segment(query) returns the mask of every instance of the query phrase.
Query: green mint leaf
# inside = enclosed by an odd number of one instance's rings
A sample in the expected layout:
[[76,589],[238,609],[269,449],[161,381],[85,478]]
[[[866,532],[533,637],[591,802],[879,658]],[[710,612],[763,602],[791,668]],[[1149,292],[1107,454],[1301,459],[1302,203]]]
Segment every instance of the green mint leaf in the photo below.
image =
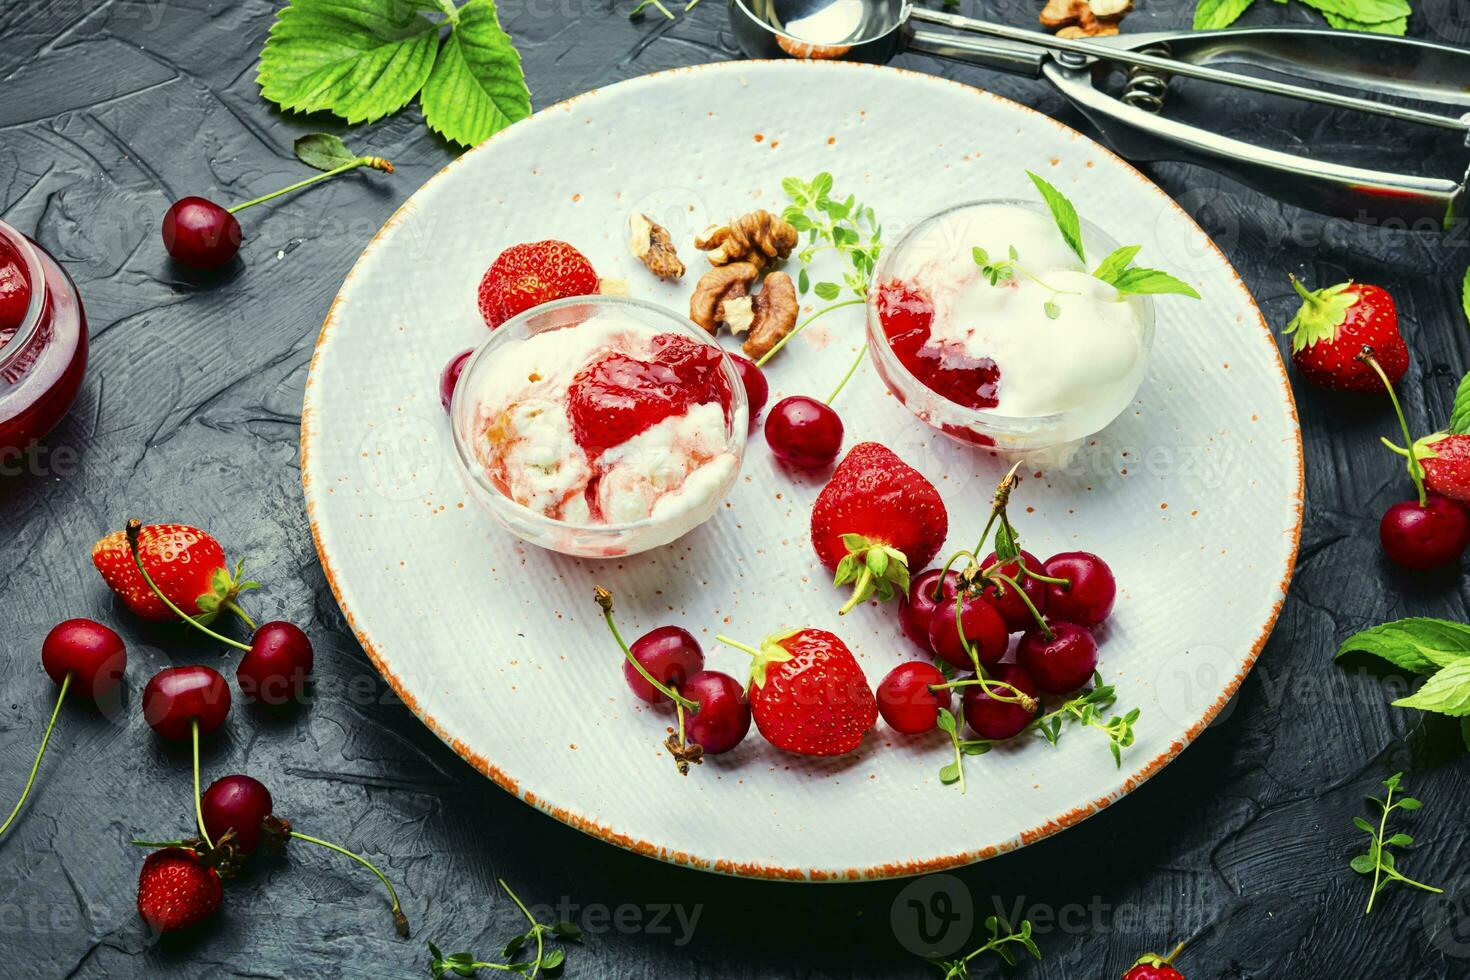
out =
[[1136,267],[1132,267],[1121,271],[1110,283],[1121,293],[1130,294],[1177,294],[1199,299],[1200,295],[1193,287],[1169,274],[1158,270]]
[[[1447,430],[1452,434],[1465,434],[1470,433],[1470,372],[1461,379],[1454,401]],[[1469,279],[1466,285],[1470,285]]]
[[[1335,14],[1324,10],[1323,14],[1329,25],[1336,29],[1399,36],[1406,36],[1409,18],[1403,17],[1381,22],[1369,23]],[[1309,4],[1312,0],[1306,0]]]
[[393,0],[356,0],[352,5],[329,0],[294,0],[278,14],[260,58],[257,79],[264,97],[286,110],[302,112],[329,111],[350,123],[371,122],[403,108],[421,90],[434,65],[438,49],[439,26],[418,13],[414,5]]
[[990,262],[988,252],[982,248],[977,246],[972,248],[972,257],[974,262],[979,266],[984,267],[989,266]]
[[1076,210],[1071,201],[1055,187],[1033,172],[1027,171],[1028,176],[1041,194],[1051,213],[1065,242],[1085,265],[1086,261],[1082,239],[1080,219]]
[[460,8],[457,21],[424,87],[421,99],[427,125],[453,143],[472,147],[531,113],[531,103],[518,52],[499,23],[494,0],[470,0]]
[[1470,715],[1470,657],[1438,670],[1415,694],[1393,702],[1393,706],[1413,708],[1458,717]]
[[356,161],[359,157],[347,148],[344,142],[337,136],[325,133],[314,133],[299,137],[294,142],[293,147],[296,157],[307,165],[319,170],[328,171]]
[[1121,273],[1128,268],[1142,247],[1134,245],[1120,247],[1104,259],[1092,273],[1093,277],[1110,284],[1115,283]]
[[830,301],[836,299],[841,291],[840,285],[832,282],[820,282],[814,285],[814,290],[818,297],[824,300]]
[[1336,655],[1339,659],[1350,652],[1366,652],[1387,661],[1403,670],[1424,674],[1435,674],[1443,657],[1470,658],[1470,626],[1439,619],[1416,617],[1391,622],[1360,632],[1342,643]]
[[1325,13],[1329,13],[1364,24],[1376,24],[1407,17],[1413,12],[1408,0],[1302,0],[1307,4]]
[[1376,863],[1373,857],[1367,854],[1362,854],[1353,858],[1350,863],[1352,870],[1361,874],[1369,874],[1373,873],[1376,867]]
[[1467,269],[1462,286],[1462,307],[1468,323],[1470,323],[1470,269]]
[[562,966],[565,960],[565,954],[563,950],[559,949],[553,949],[546,954],[541,961],[541,965],[544,970],[555,970]]
[[782,189],[795,204],[794,206],[807,204],[808,200],[805,190],[806,184],[797,177],[786,177],[781,182]]
[[811,196],[819,205],[827,199],[833,187],[833,175],[829,172],[821,172],[814,178],[810,186]]
[[1215,30],[1230,26],[1253,4],[1254,0],[1199,0],[1194,14],[1193,25],[1194,30]]

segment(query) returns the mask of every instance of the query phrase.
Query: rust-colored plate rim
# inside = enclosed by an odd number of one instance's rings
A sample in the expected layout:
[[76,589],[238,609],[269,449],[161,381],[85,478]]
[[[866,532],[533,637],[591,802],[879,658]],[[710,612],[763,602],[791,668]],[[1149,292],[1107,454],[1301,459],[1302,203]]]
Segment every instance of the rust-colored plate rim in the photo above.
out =
[[[1303,521],[1305,483],[1302,441],[1295,399],[1273,335],[1254,300],[1227,257],[1183,208],[1136,168],[1099,143],[1031,107],[953,80],[892,67],[829,61],[739,61],[676,68],[626,80],[617,84],[645,83],[650,79],[713,70],[737,70],[740,66],[769,64],[809,66],[810,70],[873,71],[921,78],[929,82],[948,84],[973,95],[1003,103],[1046,121],[1092,150],[1110,158],[1157,192],[1160,199],[1199,231],[1244,293],[1264,336],[1275,350],[1279,381],[1291,419],[1298,478],[1294,498],[1296,515],[1288,561],[1281,578],[1280,595],[1239,671],[1197,722],[1160,754],[1137,769],[1117,791],[1095,799],[1021,833],[1001,844],[926,860],[833,870],[732,862],[701,857],[638,839],[521,788],[513,777],[443,728],[419,703],[393,671],[345,601],[332,562],[323,545],[312,495],[309,460],[316,416],[311,397],[319,357],[333,329],[341,293],[333,300],[316,342],[306,385],[301,427],[300,454],[303,488],[312,536],[325,576],[350,628],[376,668],[397,695],[430,730],[473,767],[509,793],[571,827],[618,847],[680,866],[751,879],[826,882],[878,880],[943,871],[983,861],[1049,837],[1096,814],[1133,791],[1179,756],[1214,720],[1238,690],[1259,657],[1279,617],[1295,569]],[[471,155],[491,150],[499,133],[445,166],[399,207],[369,243],[347,276],[348,281],[385,234],[413,212],[413,198],[431,183],[442,178]],[[602,90],[594,89],[543,109],[541,113],[564,109]]]

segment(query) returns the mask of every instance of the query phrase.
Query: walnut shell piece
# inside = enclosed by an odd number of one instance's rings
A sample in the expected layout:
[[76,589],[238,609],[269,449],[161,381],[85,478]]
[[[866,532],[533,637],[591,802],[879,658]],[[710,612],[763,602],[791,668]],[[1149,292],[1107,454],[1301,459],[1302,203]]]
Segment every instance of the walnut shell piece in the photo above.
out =
[[629,218],[629,249],[658,279],[676,280],[682,277],[687,269],[679,258],[671,236],[667,229],[655,222],[646,214],[635,212]]
[[735,262],[747,262],[761,268],[773,260],[787,258],[798,242],[798,234],[794,227],[780,217],[762,209],[743,215],[726,225],[712,227],[694,240],[695,248],[706,252],[711,265],[720,266]]
[[1057,32],[1059,37],[1081,38],[1117,35],[1119,22],[1133,9],[1132,0],[1048,0],[1038,19],[1042,25]]
[[772,272],[764,279],[762,291],[751,298],[753,317],[743,348],[746,356],[758,361],[795,328],[799,312],[799,304],[795,283],[786,272]]
[[737,318],[739,308],[736,302],[747,295],[750,287],[759,275],[759,269],[751,263],[737,262],[716,267],[705,273],[696,284],[690,299],[690,319],[711,334],[715,333],[721,323],[727,322],[728,306],[735,305]]

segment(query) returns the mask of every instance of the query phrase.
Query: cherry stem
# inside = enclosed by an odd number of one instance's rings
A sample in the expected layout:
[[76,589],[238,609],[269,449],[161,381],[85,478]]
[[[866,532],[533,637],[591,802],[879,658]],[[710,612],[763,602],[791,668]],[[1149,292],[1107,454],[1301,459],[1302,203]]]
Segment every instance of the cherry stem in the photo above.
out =
[[1413,450],[1414,442],[1405,417],[1393,386],[1374,355],[1372,347],[1365,344],[1356,359],[1368,365],[1379,377],[1385,386],[1399,422],[1408,452],[1408,471],[1416,490],[1419,506],[1424,507],[1427,502],[1423,469]]
[[392,902],[392,911],[395,927],[401,937],[408,938],[408,920],[402,909],[395,889],[391,882],[378,868],[365,858],[341,846],[291,829],[288,834],[292,838],[315,844],[336,852],[357,861],[373,873],[386,887]]
[[965,595],[962,590],[957,596],[954,615],[957,634],[961,642],[964,651],[969,657],[974,667],[975,674],[979,677],[983,677],[983,670],[978,659],[978,655],[969,640],[963,627],[962,616],[965,600]]
[[202,812],[202,801],[200,789],[200,774],[199,749],[200,735],[198,718],[193,718],[191,724],[192,758],[195,813],[201,838],[207,847],[212,850],[214,846],[207,831]]
[[[1041,629],[1048,641],[1055,639],[1055,635],[1046,622],[1044,618],[1024,590],[1015,579],[999,571],[999,566],[992,566],[989,577],[998,578],[1012,588],[1022,600]],[[1024,563],[1018,562],[1024,570]]]
[[[1036,700],[1008,682],[992,680],[981,675],[975,677],[953,681],[937,685],[929,685],[929,690],[936,691],[955,689],[971,686],[979,686],[988,696],[997,701],[1020,704],[1028,710],[1035,710],[1037,704]],[[995,692],[1002,687],[1013,692],[1013,696]]]
[[866,299],[852,299],[831,304],[811,314],[784,337],[779,340],[775,345],[755,362],[758,367],[762,367],[795,336],[803,330],[812,322],[829,312],[844,307],[865,303]]
[[231,638],[226,637],[205,626],[189,615],[185,613],[160,590],[142,563],[139,552],[139,535],[141,531],[141,523],[134,518],[128,521],[126,535],[132,557],[145,582],[164,604],[179,617],[203,633],[220,642],[246,652],[250,650],[249,646]]
[[603,610],[607,625],[627,660],[642,677],[647,682],[674,702],[677,707],[696,713],[700,710],[698,703],[684,697],[668,686],[656,679],[636,658],[622,637],[613,617],[612,595],[610,591],[598,585],[594,592],[596,600]]
[[227,209],[229,213],[233,214],[250,207],[259,204],[345,172],[366,166],[389,173],[394,172],[391,163],[381,157],[364,156],[317,175],[295,183],[272,193],[238,204]]
[[156,848],[187,847],[189,842],[182,840],[160,841],[154,841],[134,839],[129,842],[133,846]]
[[62,704],[68,691],[74,672],[68,671],[64,678],[53,710],[43,735],[39,748],[20,798],[0,829],[0,836],[4,835],[20,811],[35,781],[42,758],[45,752]]
[[253,620],[237,602],[232,599],[223,604],[225,608],[233,613],[253,632],[257,629],[257,625]]
[[955,563],[962,558],[968,558],[972,564],[978,564],[978,560],[973,552],[961,550],[952,555],[942,568],[941,575],[937,578],[931,598],[936,602],[941,600],[943,596],[942,590],[943,584]]
[[867,357],[869,345],[865,342],[859,351],[858,355],[832,393],[824,402],[830,407]]

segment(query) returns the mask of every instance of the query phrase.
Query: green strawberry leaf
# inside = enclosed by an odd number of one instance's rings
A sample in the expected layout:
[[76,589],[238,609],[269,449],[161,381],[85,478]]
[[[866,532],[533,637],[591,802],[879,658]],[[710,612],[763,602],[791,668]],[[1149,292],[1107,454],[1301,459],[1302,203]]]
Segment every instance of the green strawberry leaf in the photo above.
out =
[[1413,708],[1458,717],[1470,715],[1470,657],[1439,670],[1413,695],[1393,702],[1393,706]]
[[1358,633],[1343,642],[1336,655],[1338,659],[1351,652],[1365,652],[1378,657],[1404,670],[1424,674],[1433,674],[1445,664],[1457,660],[1470,662],[1470,626],[1440,619],[1416,617],[1390,622]]
[[1293,275],[1292,284],[1304,302],[1283,332],[1292,337],[1292,350],[1295,354],[1320,342],[1335,340],[1348,311],[1358,300],[1358,294],[1351,290],[1351,281],[1315,291],[1309,291]]
[[313,133],[299,137],[294,141],[293,148],[298,159],[309,166],[322,171],[329,171],[354,162],[358,159],[358,155],[349,150],[343,141],[337,136],[326,133]]
[[1199,0],[1194,14],[1193,25],[1194,30],[1211,30],[1220,29],[1230,26],[1253,4],[1255,0]]
[[499,24],[494,0],[470,0],[459,9],[456,23],[423,87],[421,99],[427,124],[451,142],[472,147],[531,113],[530,94],[525,81],[519,55],[510,38]]
[[294,0],[278,14],[260,59],[257,77],[263,96],[286,110],[303,112],[328,111],[352,123],[371,122],[404,107],[428,80],[438,51],[439,26],[417,12],[414,4],[391,0],[355,0],[351,5],[333,0]]
[[1028,176],[1041,194],[1051,213],[1065,242],[1085,265],[1086,259],[1082,239],[1080,219],[1072,202],[1061,192],[1047,181],[1031,171],[1027,171]]
[[1199,293],[1190,285],[1163,271],[1136,267],[1123,269],[1110,283],[1121,293],[1130,294],[1175,294],[1200,299]]

